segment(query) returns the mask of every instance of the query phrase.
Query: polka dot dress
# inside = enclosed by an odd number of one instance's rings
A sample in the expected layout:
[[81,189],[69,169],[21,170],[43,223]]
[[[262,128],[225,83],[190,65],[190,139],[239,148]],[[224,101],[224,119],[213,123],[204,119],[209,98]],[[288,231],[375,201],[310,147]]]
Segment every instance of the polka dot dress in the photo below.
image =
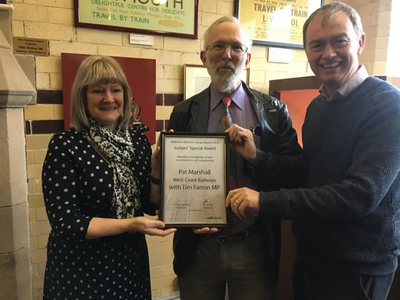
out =
[[[77,300],[100,299],[114,300],[123,299],[151,299],[148,253],[144,235],[140,233],[127,233],[115,236],[89,240],[85,238],[90,221],[94,217],[108,217],[113,191],[113,170],[108,164],[94,149],[83,136],[74,129],[70,129],[66,132],[55,134],[50,142],[46,158],[43,167],[43,190],[47,212],[52,229],[49,238],[47,249],[47,261],[44,288],[44,299],[54,300],[59,299]],[[132,140],[135,146],[135,158],[131,165],[135,177],[141,194],[142,210],[135,215],[143,215],[143,211],[150,213],[154,211],[148,201],[148,196],[150,187],[149,178],[151,171],[151,149],[147,139],[143,133],[132,130]]]

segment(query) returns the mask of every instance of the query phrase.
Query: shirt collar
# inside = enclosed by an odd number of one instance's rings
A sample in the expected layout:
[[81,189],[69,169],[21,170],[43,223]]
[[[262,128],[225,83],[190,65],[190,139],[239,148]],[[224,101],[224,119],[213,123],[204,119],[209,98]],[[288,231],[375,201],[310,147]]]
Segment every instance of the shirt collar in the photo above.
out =
[[332,97],[329,93],[324,83],[320,88],[320,92],[327,100],[328,101],[332,101],[336,99],[344,98],[357,88],[357,87],[363,83],[363,81],[369,77],[369,75],[366,69],[363,65],[360,65],[358,69],[354,75],[337,89],[333,94]]
[[[245,97],[246,94],[243,87],[242,83],[241,83],[237,90],[234,93],[229,96],[239,109],[243,109],[244,105]],[[224,95],[214,89],[211,84],[210,89],[211,87],[211,94],[210,92],[211,98],[210,107],[212,112],[216,107],[217,107],[223,97],[227,96],[225,95]]]

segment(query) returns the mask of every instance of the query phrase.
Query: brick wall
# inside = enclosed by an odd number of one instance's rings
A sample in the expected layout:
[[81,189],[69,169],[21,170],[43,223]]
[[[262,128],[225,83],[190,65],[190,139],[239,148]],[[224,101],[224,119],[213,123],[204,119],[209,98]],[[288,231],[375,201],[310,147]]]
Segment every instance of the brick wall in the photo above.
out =
[[387,70],[387,76],[400,77],[400,61],[398,58],[398,50],[400,47],[400,35],[397,33],[400,28],[400,18],[398,17],[398,13],[400,10],[400,1],[393,1],[392,4],[391,20],[390,29],[390,37],[388,49]]
[[[60,56],[62,52],[88,54],[95,54],[156,59],[157,65],[156,80],[156,105],[157,132],[166,128],[172,107],[183,99],[183,64],[201,64],[199,54],[203,41],[159,36],[154,36],[154,46],[143,46],[129,45],[129,33],[76,28],[73,24],[73,0],[13,0],[14,10],[12,20],[12,35],[18,37],[41,38],[50,40],[50,57],[36,57],[36,87],[38,91],[38,100],[36,105],[31,105],[25,108],[27,165],[28,174],[30,230],[31,240],[34,299],[41,299],[46,255],[46,244],[50,228],[45,211],[41,186],[41,170],[48,143],[53,133],[63,129],[63,111]],[[267,47],[253,45],[250,78],[250,86],[264,92],[268,92],[269,80],[313,75],[307,66],[306,57],[303,50],[292,50],[292,64],[267,63]],[[386,32],[389,4],[383,4],[391,1],[350,0],[362,11],[363,21],[368,20],[367,33],[371,45],[370,52],[366,51],[364,60],[370,72],[378,70],[383,63],[383,59],[376,62],[376,57],[382,55],[380,45],[388,44]],[[163,238],[148,237],[153,297],[170,295],[177,291],[176,280],[172,268],[172,237]],[[211,23],[221,16],[233,14],[234,0],[199,0],[199,8],[198,29],[200,38]],[[375,31],[383,34],[374,34]]]
[[355,8],[360,14],[366,35],[366,46],[363,53],[360,57],[360,62],[365,65],[370,74],[379,75],[386,75],[387,67],[387,61],[389,45],[390,26],[391,20],[392,0],[350,0],[346,2]]

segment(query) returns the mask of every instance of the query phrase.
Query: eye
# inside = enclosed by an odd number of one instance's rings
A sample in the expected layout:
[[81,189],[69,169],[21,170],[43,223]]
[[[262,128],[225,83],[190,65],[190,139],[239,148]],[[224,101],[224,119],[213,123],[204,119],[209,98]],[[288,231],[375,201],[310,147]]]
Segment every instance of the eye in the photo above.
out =
[[111,91],[114,93],[120,93],[122,90],[120,88],[116,88]]
[[96,89],[92,90],[92,93],[96,94],[100,94],[103,93],[103,90],[99,89]]
[[223,43],[219,42],[220,43],[215,43],[212,48],[217,50],[224,49],[225,49],[226,45],[227,44]]
[[243,46],[239,44],[235,44],[231,45],[231,46],[233,50],[238,50],[242,51],[243,50]]
[[315,44],[311,46],[311,49],[316,50],[320,48],[321,48],[321,44]]

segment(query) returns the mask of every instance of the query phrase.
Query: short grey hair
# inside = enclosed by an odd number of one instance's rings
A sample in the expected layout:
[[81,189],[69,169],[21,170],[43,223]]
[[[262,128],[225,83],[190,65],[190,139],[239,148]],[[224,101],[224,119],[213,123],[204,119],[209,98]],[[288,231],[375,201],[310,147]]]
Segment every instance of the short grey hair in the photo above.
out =
[[303,26],[303,44],[306,48],[306,33],[309,25],[312,20],[318,15],[323,14],[323,21],[322,19],[323,25],[327,23],[331,17],[337,13],[345,13],[349,18],[353,26],[355,33],[359,39],[364,33],[360,15],[358,13],[354,8],[347,4],[340,2],[332,2],[334,3],[327,4],[314,11],[306,21]]
[[244,29],[237,18],[233,16],[223,16],[212,23],[208,29],[206,31],[203,36],[203,50],[205,51],[209,45],[208,46],[208,41],[209,35],[211,31],[212,30],[220,24],[226,22],[232,22],[238,24],[240,28],[241,34],[243,39],[243,43],[248,49],[250,53],[252,43],[252,39],[250,37]]
[[76,75],[71,92],[71,126],[80,132],[83,127],[88,127],[89,123],[88,119],[90,116],[87,107],[87,90],[90,85],[113,83],[117,83],[122,85],[124,94],[123,114],[119,121],[118,127],[127,126],[127,125],[131,117],[131,91],[126,76],[118,62],[113,58],[106,56],[88,56],[81,64]]

